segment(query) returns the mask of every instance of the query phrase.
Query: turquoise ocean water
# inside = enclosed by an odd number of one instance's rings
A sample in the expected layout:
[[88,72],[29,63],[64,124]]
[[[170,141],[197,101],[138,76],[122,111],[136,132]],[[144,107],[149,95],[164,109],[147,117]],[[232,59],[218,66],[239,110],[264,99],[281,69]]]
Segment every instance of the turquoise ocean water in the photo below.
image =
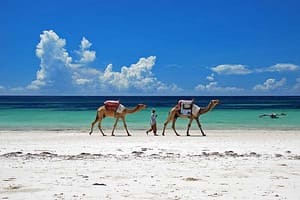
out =
[[[98,97],[68,96],[0,96],[0,130],[62,130],[66,129],[83,130],[89,130],[91,122],[95,119],[97,108],[102,105],[105,100],[118,100],[127,107],[133,107],[139,103],[147,104],[148,108],[134,114],[129,114],[126,119],[129,130],[136,129],[145,129],[149,128],[149,121],[151,109],[155,108],[158,115],[158,127],[160,131],[171,107],[175,105],[179,99],[190,99],[194,98],[197,105],[203,107],[207,105],[211,99],[220,99],[221,103],[212,111],[200,117],[204,129],[275,129],[286,130],[293,129],[300,130],[300,97],[281,97],[272,97],[274,96],[260,97],[253,96],[247,97],[224,97],[192,97],[170,96],[166,97],[160,96],[132,96],[108,97],[102,96]],[[110,132],[115,119],[108,118],[103,119],[103,129]],[[275,119],[268,117],[259,118],[259,114],[282,113],[288,114]],[[186,129],[188,119],[177,119],[176,128],[181,129]],[[123,129],[123,123],[120,121],[117,129]],[[196,122],[192,123],[192,129],[198,129]],[[171,124],[169,124],[167,129],[171,129]],[[95,127],[96,132],[98,127]]]

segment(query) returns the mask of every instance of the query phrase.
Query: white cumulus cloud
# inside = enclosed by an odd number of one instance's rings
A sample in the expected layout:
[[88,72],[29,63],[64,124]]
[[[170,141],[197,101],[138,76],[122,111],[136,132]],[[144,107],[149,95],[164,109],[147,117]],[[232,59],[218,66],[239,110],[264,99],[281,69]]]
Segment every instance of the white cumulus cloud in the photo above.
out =
[[218,85],[218,82],[214,81],[205,85],[201,84],[197,85],[195,88],[196,91],[205,92],[209,92],[207,93],[214,92],[218,92],[220,94],[235,93],[243,91],[245,89],[234,87],[223,87]]
[[233,65],[227,64],[224,64],[213,67],[212,66],[211,70],[219,74],[234,75],[243,75],[252,73],[251,70],[247,69],[247,67],[243,65],[239,64]]
[[49,85],[61,85],[65,84],[69,76],[69,72],[68,68],[70,67],[72,60],[68,53],[64,47],[67,42],[63,39],[59,38],[59,37],[54,31],[50,30],[51,31],[44,31],[40,36],[40,41],[36,48],[36,54],[40,61],[40,68],[36,74],[36,80],[32,81],[26,88],[33,90],[37,90],[44,86]]
[[156,58],[155,56],[150,56],[146,58],[140,58],[136,64],[133,64],[128,67],[123,66],[120,71],[121,72],[113,71],[113,65],[109,64],[106,68],[102,76],[100,76],[100,80],[105,84],[105,83],[116,88],[120,90],[126,89],[133,88],[137,90],[148,92],[162,91],[167,90],[178,91],[182,90],[174,84],[168,85],[159,80],[153,75],[152,70],[155,64]]
[[285,85],[286,81],[286,79],[284,78],[280,79],[282,80],[277,81],[277,80],[273,78],[271,78],[267,79],[263,84],[258,84],[253,87],[253,90],[258,91],[268,91],[277,89]]
[[80,47],[80,51],[78,52],[81,57],[79,62],[82,63],[86,63],[93,62],[95,60],[96,56],[96,52],[88,49],[92,46],[92,43],[91,43],[84,37],[83,36]]
[[121,93],[124,91],[128,92],[133,91],[140,93],[150,92],[155,93],[171,90],[172,91],[180,91],[181,89],[174,84],[167,84],[157,79],[152,72],[156,60],[156,56],[150,56],[146,58],[140,58],[137,63],[130,65],[129,67],[123,66],[120,71],[114,71],[112,64],[109,64],[103,72],[95,68],[88,66],[96,59],[96,52],[90,49],[93,44],[83,37],[79,46],[79,50],[74,52],[79,55],[79,59],[74,61],[73,59],[65,48],[67,40],[60,38],[54,31],[50,30],[48,31],[44,31],[40,36],[40,41],[36,48],[36,54],[40,61],[40,67],[36,73],[36,78],[27,87],[28,90],[42,91],[56,93],[69,93],[84,92],[86,93],[100,91],[108,93],[112,93],[116,91]]
[[300,67],[294,64],[284,63],[278,63],[280,64],[276,64],[266,69],[266,71],[275,72],[290,71],[294,71],[299,70]]

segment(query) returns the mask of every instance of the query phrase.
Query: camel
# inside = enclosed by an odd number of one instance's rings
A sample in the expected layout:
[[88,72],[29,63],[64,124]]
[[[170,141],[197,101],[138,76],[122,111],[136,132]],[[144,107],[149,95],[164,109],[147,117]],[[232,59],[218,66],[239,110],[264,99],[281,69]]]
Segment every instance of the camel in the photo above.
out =
[[163,130],[162,134],[164,137],[166,127],[169,122],[172,121],[172,128],[177,136],[180,136],[177,132],[175,128],[175,123],[178,117],[185,118],[189,118],[189,122],[187,128],[187,136],[190,136],[189,131],[192,121],[195,119],[201,132],[203,136],[206,136],[201,126],[199,119],[200,115],[202,115],[210,111],[218,104],[219,104],[219,100],[211,100],[209,104],[206,107],[202,108],[195,105],[193,106],[197,106],[199,110],[198,111],[195,115],[191,113],[188,115],[183,115],[179,113],[180,109],[177,105],[170,110],[167,120],[165,121]]
[[116,118],[116,120],[114,124],[111,136],[115,136],[114,133],[114,131],[120,118],[123,122],[123,124],[128,136],[131,136],[127,128],[126,122],[125,120],[125,116],[128,114],[134,113],[143,109],[147,106],[143,104],[139,104],[132,109],[125,108],[124,106],[121,112],[116,112],[115,110],[107,109],[108,108],[104,105],[98,108],[97,111],[96,119],[92,122],[91,129],[89,134],[91,135],[92,134],[94,125],[98,122],[98,127],[103,136],[106,136],[103,131],[101,127],[101,123],[102,121],[105,117],[109,117]]

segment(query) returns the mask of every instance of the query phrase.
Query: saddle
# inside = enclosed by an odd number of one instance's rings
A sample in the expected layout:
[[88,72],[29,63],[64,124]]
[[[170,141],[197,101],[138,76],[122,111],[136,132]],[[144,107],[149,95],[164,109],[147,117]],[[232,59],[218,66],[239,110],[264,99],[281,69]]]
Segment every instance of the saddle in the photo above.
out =
[[108,100],[104,102],[105,109],[109,111],[111,111],[116,113],[120,113],[126,108],[121,104],[119,103],[121,102],[114,100]]
[[195,104],[194,105],[194,100],[179,100],[177,105],[177,109],[181,115],[190,116],[191,114],[197,116],[197,115],[201,108]]
[[191,100],[179,100],[177,106],[177,108],[180,113],[180,114],[185,115],[190,115],[192,112],[193,102],[195,101]]

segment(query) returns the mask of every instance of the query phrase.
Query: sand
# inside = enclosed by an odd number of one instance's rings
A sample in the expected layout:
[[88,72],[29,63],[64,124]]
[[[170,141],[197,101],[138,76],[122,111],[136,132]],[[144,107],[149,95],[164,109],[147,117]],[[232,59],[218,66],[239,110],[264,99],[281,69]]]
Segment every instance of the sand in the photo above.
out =
[[[284,199],[300,199],[300,134],[299,130],[280,131],[276,130],[206,130],[207,137],[202,137],[197,130],[191,130],[192,137],[182,136],[177,138],[172,131],[168,130],[165,137],[146,135],[144,131],[131,131],[133,137],[126,137],[122,130],[116,130],[117,137],[101,136],[96,130],[93,135],[89,136],[87,131],[71,131],[0,131],[0,199],[143,199]],[[185,133],[182,129],[179,133]]]

